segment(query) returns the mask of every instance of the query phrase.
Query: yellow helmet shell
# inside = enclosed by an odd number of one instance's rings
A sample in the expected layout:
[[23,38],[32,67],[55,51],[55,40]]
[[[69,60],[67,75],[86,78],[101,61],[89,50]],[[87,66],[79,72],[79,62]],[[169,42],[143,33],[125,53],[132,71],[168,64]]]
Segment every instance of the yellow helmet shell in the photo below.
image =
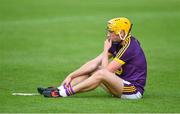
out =
[[120,31],[123,30],[125,31],[125,34],[129,34],[131,27],[131,23],[129,19],[122,17],[118,17],[120,18],[114,18],[108,21],[108,25],[106,26],[108,26],[108,30],[112,31],[117,35],[119,35]]

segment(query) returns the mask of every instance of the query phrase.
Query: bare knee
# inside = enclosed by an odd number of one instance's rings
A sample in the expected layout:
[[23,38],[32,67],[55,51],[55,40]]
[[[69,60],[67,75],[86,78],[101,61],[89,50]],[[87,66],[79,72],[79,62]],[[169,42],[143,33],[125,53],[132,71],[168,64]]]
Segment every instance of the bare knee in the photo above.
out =
[[106,69],[103,69],[96,71],[92,76],[95,78],[103,80],[109,71],[106,70]]
[[111,73],[106,69],[101,69],[96,72],[98,75],[108,75],[108,73]]
[[98,66],[97,69],[96,69],[88,75],[90,75],[90,76],[94,74],[103,68],[101,67],[103,66]]

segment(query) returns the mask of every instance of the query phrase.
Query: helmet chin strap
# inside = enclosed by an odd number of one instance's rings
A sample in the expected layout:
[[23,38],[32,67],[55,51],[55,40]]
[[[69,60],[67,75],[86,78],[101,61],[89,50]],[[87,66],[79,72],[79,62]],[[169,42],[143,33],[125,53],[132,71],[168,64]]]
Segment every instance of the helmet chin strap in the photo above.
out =
[[119,36],[121,40],[126,40],[124,39],[128,36],[127,35],[126,33],[124,37],[121,37],[120,33],[119,31]]

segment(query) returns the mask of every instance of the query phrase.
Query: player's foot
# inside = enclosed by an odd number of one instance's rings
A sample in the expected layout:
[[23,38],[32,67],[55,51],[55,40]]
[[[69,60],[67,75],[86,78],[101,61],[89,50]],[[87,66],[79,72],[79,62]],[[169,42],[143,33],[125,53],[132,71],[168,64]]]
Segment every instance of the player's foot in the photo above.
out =
[[59,90],[56,88],[47,88],[49,89],[45,89],[42,93],[43,96],[44,94],[44,97],[52,97],[56,98],[57,97],[61,97],[59,93]]
[[38,93],[42,95],[43,91],[47,88],[38,87],[37,89]]
[[42,95],[42,93],[46,90],[53,90],[57,88],[53,87],[48,87],[46,88],[40,87],[37,88],[38,93]]

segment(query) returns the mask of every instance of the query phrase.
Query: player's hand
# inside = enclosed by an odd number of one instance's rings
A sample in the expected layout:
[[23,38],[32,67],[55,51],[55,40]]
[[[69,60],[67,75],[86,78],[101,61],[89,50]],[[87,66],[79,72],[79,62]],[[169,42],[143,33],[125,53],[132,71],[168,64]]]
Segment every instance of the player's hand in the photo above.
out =
[[108,52],[109,49],[112,45],[112,40],[110,40],[109,38],[105,40],[104,45],[104,51]]
[[72,79],[70,76],[67,76],[65,80],[63,81],[62,85],[65,85],[68,89],[69,84],[71,83]]

